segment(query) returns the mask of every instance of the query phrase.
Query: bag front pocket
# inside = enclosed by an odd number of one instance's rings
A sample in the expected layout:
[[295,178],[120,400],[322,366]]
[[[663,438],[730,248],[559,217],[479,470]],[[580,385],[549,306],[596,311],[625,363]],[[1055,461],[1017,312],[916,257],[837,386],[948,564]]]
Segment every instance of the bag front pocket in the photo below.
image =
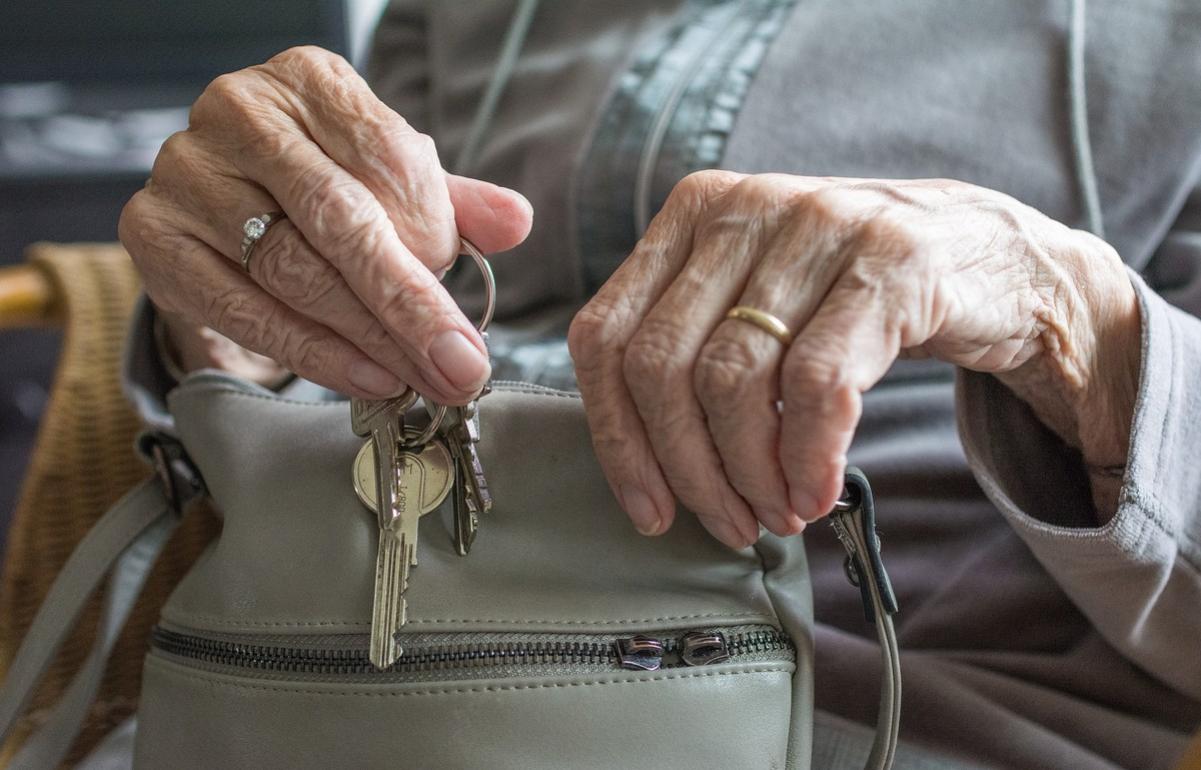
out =
[[136,760],[142,767],[365,767],[468,768],[783,767],[788,742],[795,654],[791,641],[774,627],[757,625],[668,631],[615,637],[591,634],[507,633],[403,634],[405,655],[389,670],[376,671],[367,658],[367,636],[345,634],[303,637],[195,634],[178,628],[157,628],[145,672]]

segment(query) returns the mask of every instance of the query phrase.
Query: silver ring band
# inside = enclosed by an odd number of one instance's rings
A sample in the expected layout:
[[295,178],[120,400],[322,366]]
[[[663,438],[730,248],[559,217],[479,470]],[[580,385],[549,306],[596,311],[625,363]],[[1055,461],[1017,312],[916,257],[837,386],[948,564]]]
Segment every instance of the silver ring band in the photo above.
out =
[[241,263],[245,272],[250,273],[250,262],[256,245],[274,223],[286,218],[284,212],[276,211],[249,218],[242,226],[243,238],[241,242]]

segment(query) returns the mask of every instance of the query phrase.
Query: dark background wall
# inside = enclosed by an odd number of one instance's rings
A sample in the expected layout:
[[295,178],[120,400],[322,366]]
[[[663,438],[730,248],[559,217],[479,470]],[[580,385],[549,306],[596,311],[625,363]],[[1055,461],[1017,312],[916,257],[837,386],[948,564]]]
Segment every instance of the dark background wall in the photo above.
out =
[[[0,2],[0,266],[20,262],[23,249],[33,241],[114,241],[119,213],[125,201],[143,184],[160,141],[186,125],[187,107],[214,76],[261,61],[292,44],[311,43],[348,54],[348,10],[343,0],[7,0]],[[46,329],[0,332],[0,547],[14,504],[58,356],[59,333]]]

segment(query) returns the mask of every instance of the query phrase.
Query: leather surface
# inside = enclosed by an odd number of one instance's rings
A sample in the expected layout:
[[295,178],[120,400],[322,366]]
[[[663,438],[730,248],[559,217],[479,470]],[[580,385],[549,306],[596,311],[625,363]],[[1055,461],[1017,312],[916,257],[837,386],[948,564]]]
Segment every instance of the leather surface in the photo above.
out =
[[[613,497],[592,453],[581,402],[567,394],[499,389],[483,401],[480,451],[495,502],[468,558],[454,554],[446,512],[433,512],[422,521],[419,560],[410,581],[408,632],[546,631],[614,634],[766,623],[786,628],[798,646],[796,664],[770,661],[659,671],[414,683],[302,682],[303,677],[245,677],[197,669],[153,652],[147,659],[137,741],[138,767],[355,767],[542,768],[707,767],[806,768],[810,751],[812,712],[812,608],[802,542],[766,537],[758,547],[734,552],[717,543],[684,511],[668,535],[648,539],[637,534]],[[368,631],[377,529],[353,493],[349,468],[362,440],[350,433],[347,403],[292,403],[254,386],[215,374],[190,378],[170,399],[181,437],[226,521],[221,535],[177,589],[164,610],[165,625],[208,633],[273,636],[362,633]]]
[[[754,549],[731,551],[706,534],[692,515],[682,514],[668,535],[652,539],[638,535],[616,502],[594,458],[580,400],[566,395],[498,390],[481,405],[481,454],[496,506],[482,520],[472,553],[464,559],[453,551],[448,505],[421,520],[418,567],[411,572],[408,631],[565,631],[652,630],[779,621],[766,590],[761,559]],[[224,632],[325,633],[366,631],[369,627],[377,534],[376,519],[360,504],[351,486],[351,463],[363,440],[351,433],[347,403],[294,403],[235,380],[210,375],[192,380],[170,398],[180,435],[226,521],[220,538],[183,581],[164,609],[164,620],[188,628]]]
[[784,768],[791,695],[791,665],[723,666],[641,673],[627,672],[573,680],[525,679],[377,686],[326,684],[302,685],[197,673],[154,656],[147,662],[138,731],[137,766],[178,770],[227,768],[444,768],[458,770],[556,768],[622,770],[629,768]]

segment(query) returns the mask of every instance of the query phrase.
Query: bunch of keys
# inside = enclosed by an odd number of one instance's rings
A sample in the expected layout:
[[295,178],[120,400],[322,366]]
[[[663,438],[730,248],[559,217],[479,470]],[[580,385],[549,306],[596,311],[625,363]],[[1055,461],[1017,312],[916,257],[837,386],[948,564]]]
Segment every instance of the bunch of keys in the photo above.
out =
[[[351,398],[351,427],[357,435],[370,437],[356,457],[353,470],[354,487],[364,505],[376,513],[380,530],[374,590],[369,659],[378,670],[391,667],[404,652],[395,637],[406,622],[406,598],[410,568],[417,566],[418,523],[422,516],[438,508],[453,491],[455,551],[464,556],[469,552],[479,527],[479,514],[487,512],[493,505],[478,453],[478,400],[460,407],[427,404],[431,421],[423,429],[406,425],[406,414],[418,397],[411,391],[383,402]],[[486,310],[477,328],[485,336],[495,308],[495,282],[489,263],[474,245],[462,238],[460,251],[471,256],[485,278]]]

